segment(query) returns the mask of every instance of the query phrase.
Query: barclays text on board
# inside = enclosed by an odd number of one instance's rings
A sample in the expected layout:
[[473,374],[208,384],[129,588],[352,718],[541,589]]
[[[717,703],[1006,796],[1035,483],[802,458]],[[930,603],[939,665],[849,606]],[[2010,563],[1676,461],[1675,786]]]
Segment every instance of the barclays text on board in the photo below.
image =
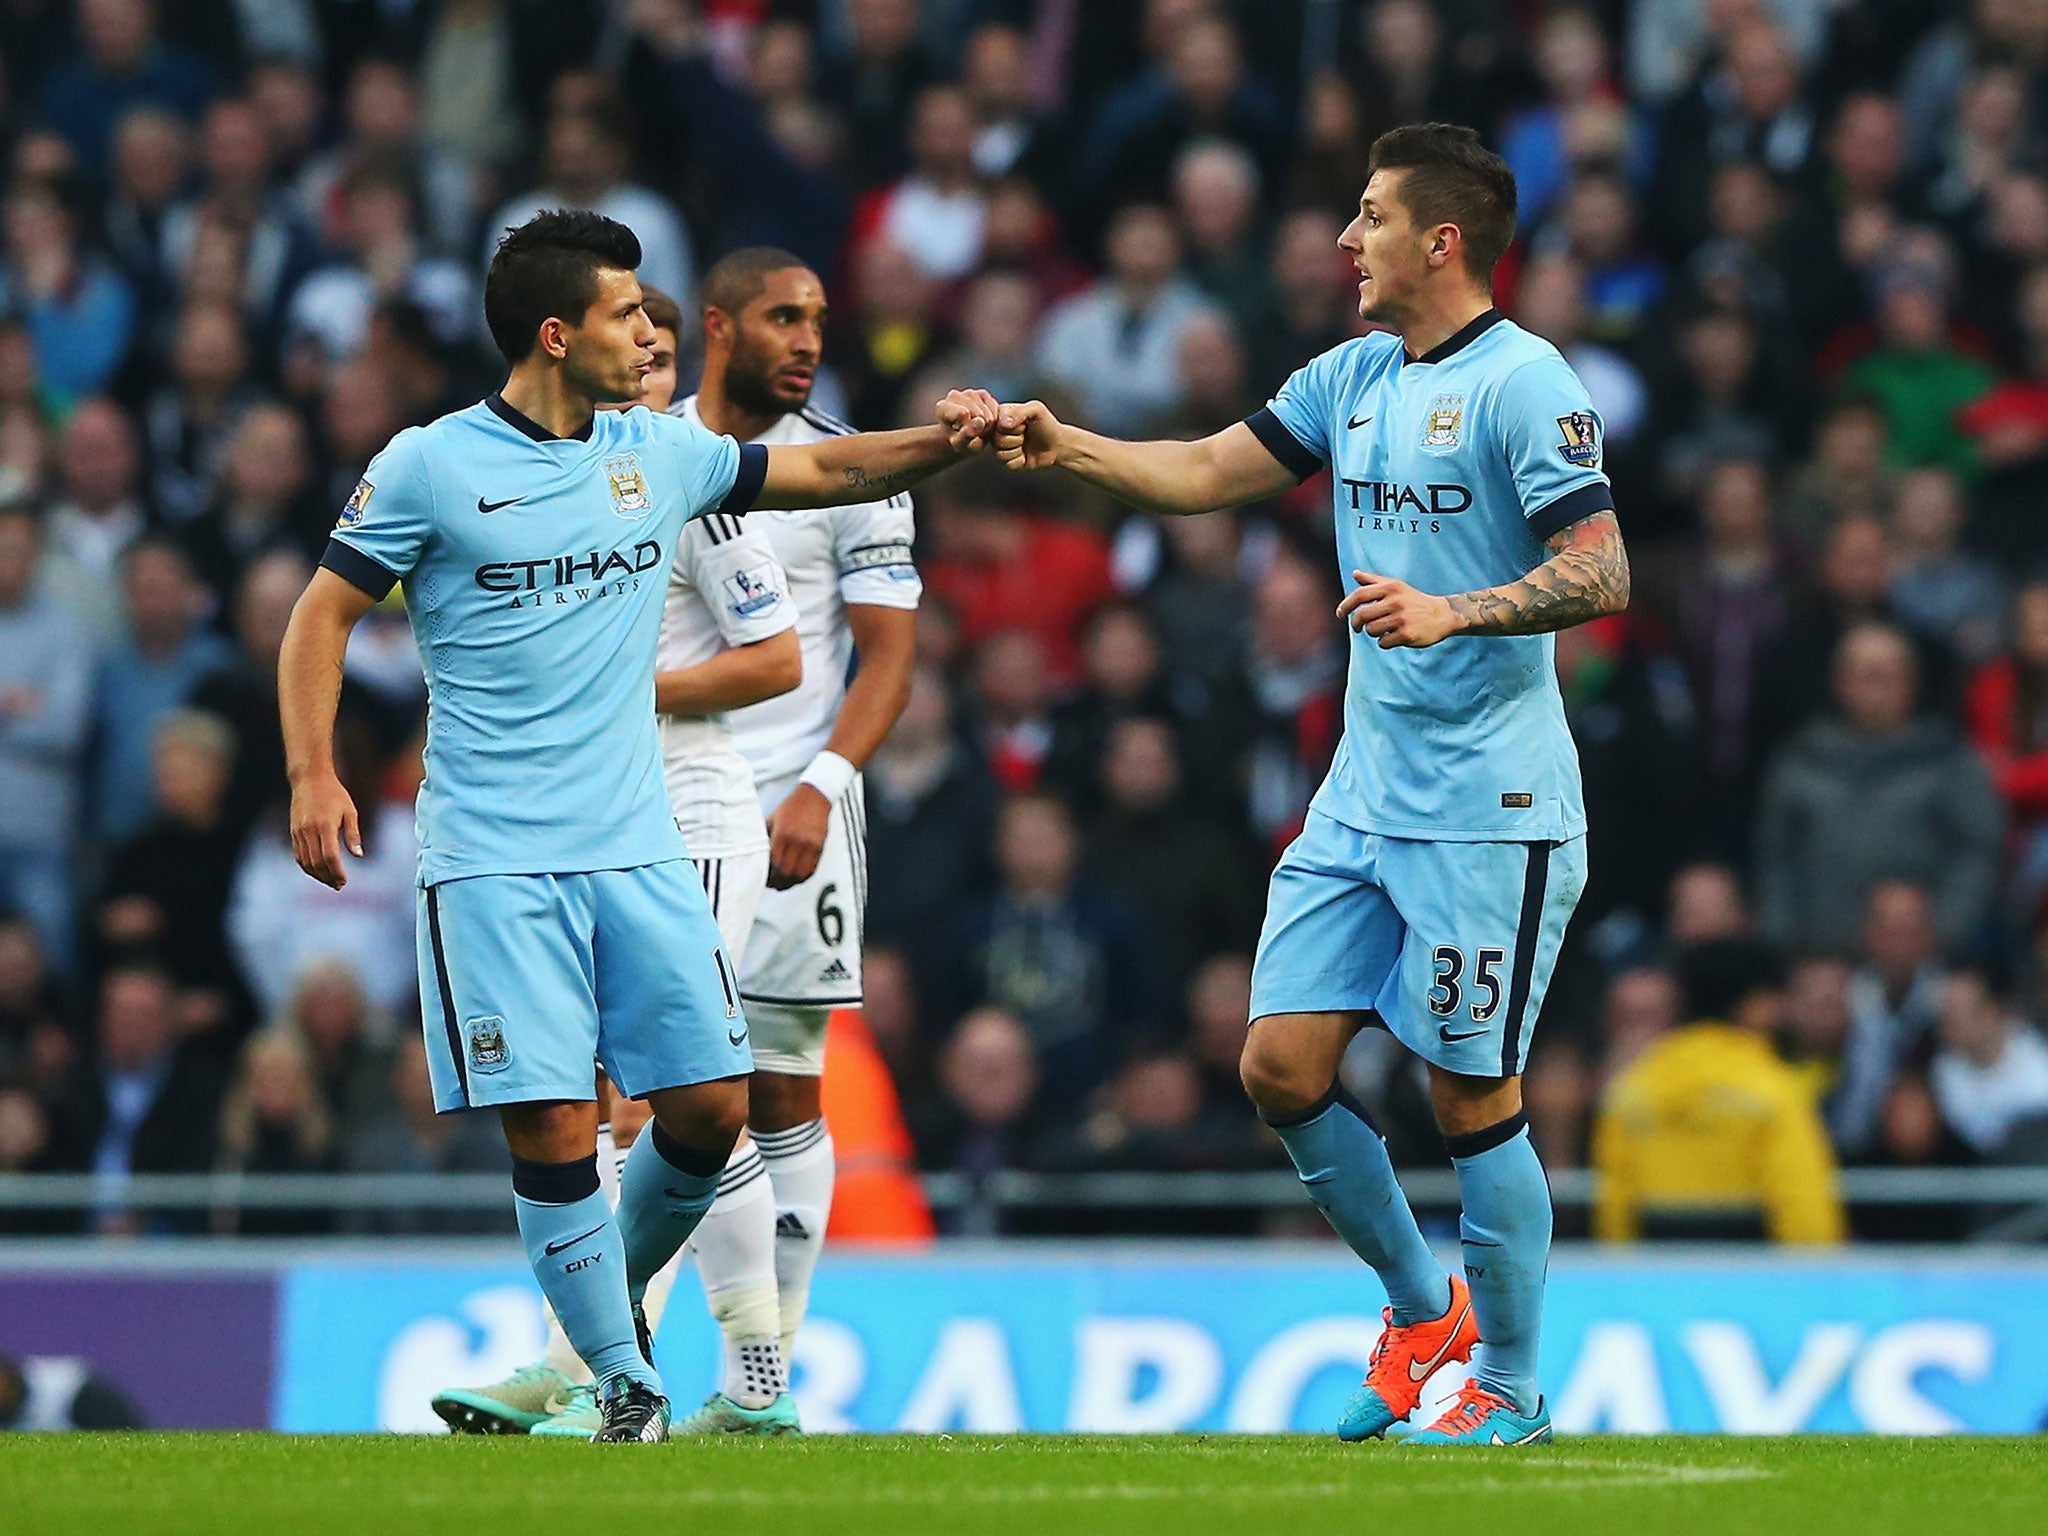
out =
[[[1379,1294],[1354,1265],[1312,1250],[1181,1250],[1132,1256],[1021,1248],[882,1256],[840,1250],[819,1277],[797,1360],[797,1391],[807,1427],[820,1431],[1321,1431],[1331,1426],[1379,1331]],[[1806,1259],[1771,1255],[1658,1257],[1579,1250],[1555,1262],[1543,1341],[1543,1373],[1561,1432],[2028,1432],[2048,1418],[2048,1259],[1923,1260],[1868,1254]],[[542,1337],[537,1298],[521,1268],[427,1261],[292,1264],[281,1272],[273,1423],[293,1431],[437,1430],[426,1397],[449,1382],[490,1380],[537,1355]],[[661,1332],[661,1365],[683,1400],[710,1389],[717,1372],[717,1334],[683,1287]]]

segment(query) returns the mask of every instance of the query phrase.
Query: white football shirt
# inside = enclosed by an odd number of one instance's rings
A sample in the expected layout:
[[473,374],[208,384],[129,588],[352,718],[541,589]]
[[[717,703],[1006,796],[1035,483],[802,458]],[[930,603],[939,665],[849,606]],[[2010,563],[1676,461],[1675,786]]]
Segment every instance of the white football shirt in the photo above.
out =
[[[845,615],[848,604],[915,610],[921,597],[922,585],[910,555],[915,528],[910,496],[901,493],[884,501],[813,510],[754,510],[744,519],[748,532],[763,535],[786,575],[803,655],[803,679],[797,690],[730,713],[727,718],[740,751],[751,761],[757,786],[776,785],[800,773],[829,739],[845,694],[855,643]],[[855,429],[813,408],[787,414],[752,443],[765,447],[802,445],[852,433]],[[670,410],[702,427],[694,394]]]
[[[792,628],[797,621],[784,573],[765,537],[742,517],[720,512],[688,525],[679,541],[664,597],[657,664],[660,671],[680,670],[706,661],[728,648],[757,643]],[[725,713],[701,717],[660,717],[664,777],[678,827],[692,857],[722,858],[765,849],[768,842],[749,760],[738,750]]]

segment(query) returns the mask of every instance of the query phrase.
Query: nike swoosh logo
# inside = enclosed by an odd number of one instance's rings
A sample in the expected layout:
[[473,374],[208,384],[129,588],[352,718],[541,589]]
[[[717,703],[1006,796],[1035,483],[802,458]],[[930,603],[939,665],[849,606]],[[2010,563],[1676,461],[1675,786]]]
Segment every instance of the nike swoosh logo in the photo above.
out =
[[1448,1352],[1456,1343],[1465,1315],[1470,1309],[1469,1301],[1454,1320],[1443,1342],[1435,1356],[1425,1362],[1410,1361],[1408,1368],[1411,1380],[1418,1383],[1425,1381],[1443,1362]]
[[487,502],[480,496],[477,502],[477,511],[482,514],[489,514],[524,499],[518,497],[506,499],[496,502]]
[[728,1036],[729,1044],[736,1047],[746,1041],[748,1033],[745,1029],[735,1033],[729,1032]]
[[563,1241],[547,1244],[544,1249],[545,1256],[553,1256],[595,1235],[603,1230],[604,1225],[600,1224],[577,1236]]
[[1477,1037],[1489,1033],[1485,1028],[1466,1032],[1452,1033],[1440,1025],[1439,1030],[1440,1040],[1444,1043],[1453,1043]]
[[1372,421],[1373,417],[1369,415],[1351,419],[1347,424],[1347,430],[1354,430]]

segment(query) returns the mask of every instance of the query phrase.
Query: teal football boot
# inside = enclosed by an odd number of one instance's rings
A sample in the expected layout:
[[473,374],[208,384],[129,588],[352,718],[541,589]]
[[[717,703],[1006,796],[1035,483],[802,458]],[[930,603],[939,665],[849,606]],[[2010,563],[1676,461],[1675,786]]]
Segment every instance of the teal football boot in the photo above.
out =
[[1413,1446],[1517,1446],[1549,1443],[1554,1437],[1547,1404],[1540,1400],[1532,1414],[1519,1413],[1511,1402],[1474,1382],[1467,1382],[1459,1391],[1454,1401],[1433,1424],[1407,1437],[1404,1443]]
[[743,1407],[722,1393],[714,1393],[699,1409],[675,1426],[677,1436],[742,1435],[777,1437],[801,1434],[801,1428],[796,1405],[789,1391],[784,1391],[766,1406],[758,1409]]
[[552,1415],[531,1428],[530,1434],[537,1438],[571,1438],[589,1440],[602,1426],[602,1417],[595,1382],[573,1386],[551,1403]]
[[431,1399],[431,1408],[457,1434],[519,1435],[528,1433],[552,1415],[551,1401],[570,1391],[572,1385],[568,1377],[552,1366],[537,1362],[522,1368],[503,1380],[483,1387],[445,1390]]

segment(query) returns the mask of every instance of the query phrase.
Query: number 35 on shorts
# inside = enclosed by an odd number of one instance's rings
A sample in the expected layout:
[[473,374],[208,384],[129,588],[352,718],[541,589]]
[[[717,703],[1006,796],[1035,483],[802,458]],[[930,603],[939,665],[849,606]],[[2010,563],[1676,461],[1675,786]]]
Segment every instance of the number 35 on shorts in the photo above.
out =
[[1443,1019],[1457,1016],[1464,1004],[1472,1021],[1485,1025],[1497,1015],[1505,996],[1505,972],[1509,951],[1503,947],[1481,947],[1475,950],[1469,965],[1464,950],[1449,944],[1437,946],[1433,952],[1434,982],[1425,999],[1431,1013]]

